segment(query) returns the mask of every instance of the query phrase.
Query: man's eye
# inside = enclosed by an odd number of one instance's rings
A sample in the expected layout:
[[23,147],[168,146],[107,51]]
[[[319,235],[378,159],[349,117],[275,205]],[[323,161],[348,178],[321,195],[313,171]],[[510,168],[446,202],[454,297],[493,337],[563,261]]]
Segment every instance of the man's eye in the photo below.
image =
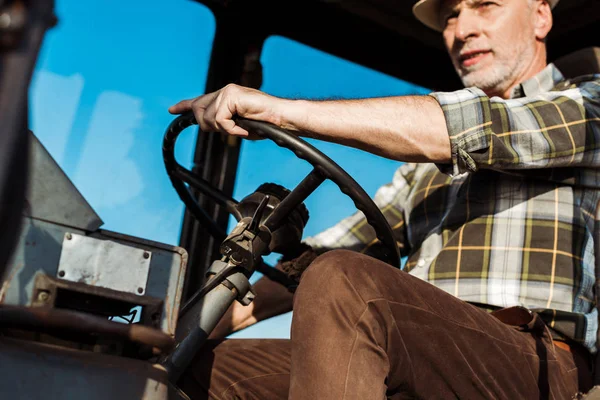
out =
[[447,23],[454,20],[458,17],[458,13],[451,13],[453,14],[449,14],[445,19],[445,20]]
[[486,8],[487,7],[495,6],[496,4],[496,3],[488,1],[486,2],[484,2],[480,3],[480,7]]

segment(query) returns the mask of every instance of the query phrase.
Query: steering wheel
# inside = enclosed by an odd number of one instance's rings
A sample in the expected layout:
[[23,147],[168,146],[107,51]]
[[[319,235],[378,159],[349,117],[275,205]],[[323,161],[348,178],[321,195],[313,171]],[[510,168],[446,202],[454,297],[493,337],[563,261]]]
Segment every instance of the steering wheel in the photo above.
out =
[[[395,267],[400,268],[400,253],[390,226],[378,207],[360,185],[342,168],[319,150],[295,135],[270,123],[239,118],[235,121],[243,129],[273,141],[279,146],[291,150],[297,157],[310,163],[314,168],[282,201],[278,203],[263,223],[272,232],[276,231],[294,211],[303,206],[303,201],[311,194],[327,179],[333,181],[345,195],[351,198],[357,209],[363,212],[367,221],[374,229],[377,237],[384,244],[382,260]],[[182,131],[197,122],[193,113],[189,112],[175,118],[168,127],[163,140],[163,156],[166,169],[173,186],[181,199],[188,209],[209,232],[218,240],[224,240],[226,235],[213,219],[205,212],[195,199],[186,184],[206,195],[224,208],[239,221],[243,217],[241,203],[230,197],[197,175],[180,165],[175,159],[174,150],[177,138]]]

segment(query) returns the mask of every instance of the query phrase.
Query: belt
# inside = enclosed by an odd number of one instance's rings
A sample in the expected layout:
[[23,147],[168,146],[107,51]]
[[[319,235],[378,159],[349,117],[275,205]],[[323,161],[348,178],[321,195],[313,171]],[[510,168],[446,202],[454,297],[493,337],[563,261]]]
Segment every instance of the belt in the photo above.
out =
[[[522,330],[541,334],[548,328],[542,320],[540,316],[524,307],[514,306],[493,311],[491,314],[497,318],[503,323],[517,327]],[[581,388],[591,389],[593,364],[591,355],[585,347],[576,343],[570,344],[561,340],[552,339],[554,346],[571,354],[574,362],[578,370],[579,380]]]
[[[524,307],[518,306],[513,306],[493,311],[491,314],[502,322],[509,325],[517,326],[529,331],[539,331],[540,333],[545,329],[545,325],[540,318],[536,318],[536,314]],[[565,341],[553,339],[554,346],[573,353],[582,351],[581,350],[580,346],[572,346],[565,342]]]
[[491,315],[495,317],[503,323],[508,325],[521,327],[524,329],[530,330],[540,329],[542,326],[539,318],[535,318],[535,314],[527,308],[519,306],[510,306],[512,307],[502,308],[492,312]]

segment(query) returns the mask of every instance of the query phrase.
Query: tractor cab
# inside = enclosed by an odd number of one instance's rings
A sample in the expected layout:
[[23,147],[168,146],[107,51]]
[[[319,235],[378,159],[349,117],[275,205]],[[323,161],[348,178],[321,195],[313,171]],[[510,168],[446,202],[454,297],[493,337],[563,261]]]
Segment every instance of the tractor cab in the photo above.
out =
[[[258,272],[294,290],[294,282],[268,264],[272,255],[293,255],[305,234],[311,213],[308,200],[322,184],[330,184],[357,209],[363,212],[384,246],[380,258],[393,266],[402,267],[392,230],[361,183],[317,145],[268,124],[240,119],[242,127],[260,136],[307,169],[293,186],[264,182],[240,196],[234,196],[234,188],[252,172],[239,166],[245,143],[238,139],[199,131],[193,115],[172,116],[159,130],[155,147],[142,149],[158,157],[160,175],[183,210],[177,221],[177,243],[167,243],[145,235],[106,229],[103,217],[74,181],[95,188],[94,175],[73,179],[63,155],[45,145],[37,128],[32,130],[30,90],[45,39],[62,21],[56,10],[61,0],[0,1],[0,32],[2,55],[0,110],[4,127],[0,140],[0,273],[3,279],[0,288],[0,398],[19,399],[184,399],[189,397],[177,387],[178,379],[233,301],[248,304],[254,300],[251,281]],[[204,92],[214,91],[231,82],[264,90],[266,72],[261,63],[265,43],[277,36],[415,86],[417,92],[460,89],[460,83],[444,50],[439,34],[417,22],[411,14],[412,2],[360,0],[342,1],[309,0],[280,2],[268,0],[244,1],[205,0],[186,2],[186,7],[202,7],[213,16],[214,30]],[[600,61],[596,32],[600,29],[600,2],[593,0],[562,1],[554,10],[555,26],[548,41],[549,56],[566,74],[599,73]],[[184,131],[197,131],[193,145],[189,145],[191,162],[183,162],[175,144]],[[113,182],[102,183],[108,192],[123,190],[116,182],[124,169],[116,165]],[[184,63],[192,50],[188,47],[174,50],[178,58],[169,62]],[[567,54],[583,51],[585,63],[570,64]],[[106,155],[124,145],[125,139],[108,145]],[[170,7],[166,2],[146,2],[145,7]],[[135,206],[118,217],[124,220],[134,216]],[[80,162],[91,164],[87,151],[81,151]],[[104,102],[121,104],[118,96],[104,97]],[[98,161],[91,170],[115,167]],[[104,19],[97,24],[97,29],[111,29]],[[58,103],[63,98],[59,89],[51,93]],[[178,41],[171,39],[168,45],[177,48]],[[153,24],[152,31],[160,31],[162,26]],[[154,76],[168,83],[169,76]],[[143,17],[130,23],[144,24]],[[587,397],[593,399],[595,388]]]

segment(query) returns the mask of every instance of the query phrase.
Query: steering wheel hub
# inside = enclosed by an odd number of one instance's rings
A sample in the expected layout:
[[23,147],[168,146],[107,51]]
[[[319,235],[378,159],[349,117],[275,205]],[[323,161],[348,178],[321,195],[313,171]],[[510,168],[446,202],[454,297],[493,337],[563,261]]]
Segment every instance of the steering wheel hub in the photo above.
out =
[[[309,212],[305,205],[301,203],[291,212],[284,223],[277,229],[271,233],[271,241],[269,247],[270,252],[285,254],[297,247],[302,238],[303,231],[309,218]],[[280,185],[273,183],[264,183],[257,188],[255,192],[247,196],[239,202],[237,207],[243,217],[252,217],[259,204],[268,196],[269,198],[264,212],[261,219],[258,223],[263,225],[277,207],[291,192],[291,191]]]

